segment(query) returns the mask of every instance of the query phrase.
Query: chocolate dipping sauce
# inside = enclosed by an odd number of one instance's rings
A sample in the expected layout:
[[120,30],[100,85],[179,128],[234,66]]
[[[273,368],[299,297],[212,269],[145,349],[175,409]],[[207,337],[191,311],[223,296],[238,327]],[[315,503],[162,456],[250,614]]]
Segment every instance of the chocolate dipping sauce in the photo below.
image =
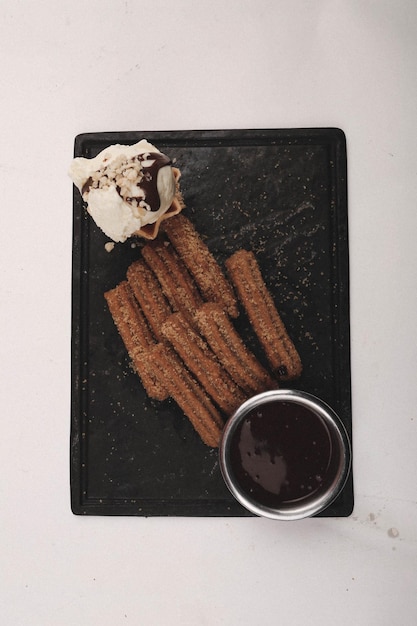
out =
[[339,458],[332,457],[332,441],[327,427],[323,419],[313,411],[297,403],[272,401],[250,410],[234,432],[230,442],[230,459],[236,481],[250,498],[267,507],[277,507],[283,504],[302,501],[326,488],[333,479]]

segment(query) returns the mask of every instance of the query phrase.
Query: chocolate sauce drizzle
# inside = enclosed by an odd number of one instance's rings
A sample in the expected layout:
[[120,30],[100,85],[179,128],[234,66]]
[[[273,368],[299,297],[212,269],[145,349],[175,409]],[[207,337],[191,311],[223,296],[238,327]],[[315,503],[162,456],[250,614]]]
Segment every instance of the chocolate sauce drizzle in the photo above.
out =
[[[157,186],[157,176],[160,169],[165,166],[172,164],[171,160],[166,155],[159,153],[150,153],[147,155],[139,155],[138,160],[142,161],[147,160],[153,160],[152,164],[148,166],[142,166],[143,178],[140,183],[140,186],[145,194],[144,202],[149,205],[152,212],[158,211],[160,207],[160,197]],[[135,199],[133,198],[127,198],[128,201]]]
[[[142,176],[141,181],[137,183],[137,187],[141,189],[144,195],[136,196],[132,195],[125,198],[122,194],[120,185],[116,185],[116,189],[119,195],[127,202],[131,204],[135,203],[139,206],[145,203],[151,212],[155,212],[159,210],[161,201],[157,185],[157,179],[158,173],[161,168],[173,164],[170,158],[161,153],[150,152],[148,153],[137,155],[123,164],[123,169],[127,169],[131,165],[135,163],[140,163]],[[83,186],[81,192],[82,196],[93,187],[100,186],[100,179],[95,183],[92,177],[89,177]],[[110,181],[107,177],[108,168],[106,166],[101,172],[103,177],[106,177],[106,185]],[[144,165],[144,161],[151,161],[151,165]]]

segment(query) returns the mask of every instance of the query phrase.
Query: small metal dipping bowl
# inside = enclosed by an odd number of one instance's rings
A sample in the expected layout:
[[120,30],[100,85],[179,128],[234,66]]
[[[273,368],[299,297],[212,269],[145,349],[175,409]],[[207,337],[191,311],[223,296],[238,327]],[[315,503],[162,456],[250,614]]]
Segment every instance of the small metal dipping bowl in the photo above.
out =
[[[241,405],[237,411],[230,417],[225,426],[219,450],[221,472],[227,486],[238,502],[253,514],[260,516],[278,520],[296,520],[311,517],[323,511],[333,502],[343,489],[349,473],[351,464],[351,447],[348,435],[342,422],[336,413],[325,403],[313,395],[300,391],[279,389],[261,393],[251,398]],[[325,487],[319,489],[312,494],[297,500],[291,500],[284,502],[273,508],[258,501],[238,481],[233,464],[233,455],[231,455],[231,444],[237,429],[245,418],[253,409],[261,407],[270,402],[277,403],[295,403],[314,413],[327,429],[330,440],[331,456],[335,461],[330,475],[326,481]]]

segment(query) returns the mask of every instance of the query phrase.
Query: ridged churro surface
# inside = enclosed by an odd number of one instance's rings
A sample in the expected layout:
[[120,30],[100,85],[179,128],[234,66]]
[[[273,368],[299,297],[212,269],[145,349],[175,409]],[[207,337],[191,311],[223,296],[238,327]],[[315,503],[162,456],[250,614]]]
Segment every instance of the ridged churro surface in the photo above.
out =
[[237,300],[231,286],[214,257],[189,219],[183,215],[178,215],[164,223],[163,229],[196,282],[205,300],[216,302],[224,308],[230,316],[234,318],[238,316]]
[[155,275],[142,258],[130,265],[127,271],[127,277],[129,284],[136,299],[138,301],[152,331],[156,338],[163,339],[161,328],[164,321],[168,318],[172,311],[170,306],[162,291],[160,284]]
[[174,311],[180,311],[192,318],[196,309],[202,304],[202,298],[187,269],[175,251],[172,245],[163,241],[158,240],[149,243],[142,248],[142,255],[148,265],[156,275],[164,294]]
[[157,372],[164,378],[168,392],[186,415],[205,444],[212,447],[218,447],[223,427],[223,420],[215,407],[206,393],[188,372],[173,350],[160,343],[152,349],[149,354],[150,362]]
[[206,342],[190,324],[181,313],[173,313],[162,326],[162,332],[165,337],[172,345],[183,361],[186,366],[193,374],[220,409],[228,415],[232,414],[246,398],[242,392],[218,360]]
[[127,282],[123,281],[118,286],[104,294],[112,317],[126,348],[135,370],[139,376],[148,395],[152,398],[162,401],[168,397],[165,387],[160,381],[160,377],[153,372],[147,360],[147,351],[156,344],[144,316]]
[[214,353],[236,383],[247,393],[257,393],[264,390],[274,388],[278,386],[266,370],[249,350],[235,329],[231,321],[221,307],[215,303],[205,303],[198,310],[195,317],[199,330],[203,334]]
[[301,375],[302,367],[301,360],[295,347],[276,308],[274,301],[264,281],[257,261],[252,251],[239,250],[226,260],[226,266],[239,298],[246,312],[254,330],[264,350],[271,367],[275,374],[282,380],[288,380],[296,378]]

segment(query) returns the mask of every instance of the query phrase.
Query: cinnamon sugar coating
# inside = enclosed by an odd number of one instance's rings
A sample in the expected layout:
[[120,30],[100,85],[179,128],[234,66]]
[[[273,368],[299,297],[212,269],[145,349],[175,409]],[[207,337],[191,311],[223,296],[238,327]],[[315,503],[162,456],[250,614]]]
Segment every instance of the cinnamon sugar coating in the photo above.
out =
[[162,333],[171,344],[183,361],[185,365],[192,373],[222,411],[229,415],[233,413],[246,398],[242,391],[232,379],[216,357],[204,339],[188,322],[182,313],[173,313],[162,326]]
[[277,310],[272,297],[264,281],[257,261],[252,251],[239,250],[226,260],[226,266],[239,298],[246,312],[254,330],[263,348],[272,369],[282,380],[290,380],[300,376],[302,369],[301,359],[293,343]]
[[155,345],[155,341],[142,312],[127,282],[125,280],[113,289],[104,294],[111,314],[131,360],[134,368],[139,376],[148,395],[152,398],[159,400],[167,399],[168,395],[160,377],[155,374],[149,364],[147,353],[149,349]]
[[223,427],[223,421],[219,413],[206,393],[190,374],[173,350],[163,344],[159,344],[152,349],[148,355],[153,368],[166,382],[166,387],[168,392],[185,414],[205,444],[212,447],[218,447]]
[[238,314],[237,300],[232,288],[214,257],[189,219],[184,215],[179,215],[163,224],[163,229],[198,286],[205,300],[215,302],[222,306],[232,318],[236,318]]
[[234,327],[231,321],[221,307],[216,303],[204,303],[197,312],[195,318],[200,331],[221,363],[235,381],[246,393],[255,394],[268,389],[276,388],[277,384],[246,346]]

